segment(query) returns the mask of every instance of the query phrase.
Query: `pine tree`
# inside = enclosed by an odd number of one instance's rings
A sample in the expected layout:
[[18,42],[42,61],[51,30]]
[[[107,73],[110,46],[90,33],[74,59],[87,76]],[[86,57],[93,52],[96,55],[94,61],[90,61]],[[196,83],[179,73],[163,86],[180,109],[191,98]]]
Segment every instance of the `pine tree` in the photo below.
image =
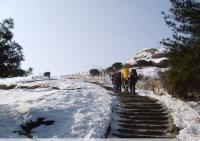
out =
[[13,34],[11,30],[14,28],[14,22],[12,18],[4,20],[1,24],[0,22],[0,77],[5,78],[5,77],[9,77],[22,76],[26,74],[26,71],[25,71],[20,68],[21,62],[22,60],[23,62],[24,58],[22,51],[22,47],[17,43],[13,40]]
[[194,0],[170,0],[171,3],[170,14],[166,15],[163,11],[165,23],[172,29],[173,33],[173,39],[164,39],[161,43],[165,46],[169,48],[169,59],[171,67],[167,77],[167,81],[168,90],[174,95],[186,99],[192,98],[195,99],[200,97],[200,40],[200,3]]

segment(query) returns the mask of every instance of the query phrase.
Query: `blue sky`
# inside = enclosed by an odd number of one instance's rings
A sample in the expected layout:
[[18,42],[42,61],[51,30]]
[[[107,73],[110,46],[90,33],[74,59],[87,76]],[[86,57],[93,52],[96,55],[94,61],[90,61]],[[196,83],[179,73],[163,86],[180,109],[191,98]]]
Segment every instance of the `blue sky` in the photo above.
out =
[[50,71],[55,74],[68,74],[90,70],[90,68],[104,68],[109,66],[115,61],[126,62],[131,57],[143,48],[151,48],[162,47],[159,43],[163,38],[169,37],[171,33],[168,27],[165,25],[161,11],[168,11],[170,4],[168,0],[13,0],[0,0],[0,20],[11,17],[15,20],[14,38],[24,49],[25,60],[22,65],[23,68],[27,68],[30,66],[34,68],[34,73],[41,73],[45,71]]

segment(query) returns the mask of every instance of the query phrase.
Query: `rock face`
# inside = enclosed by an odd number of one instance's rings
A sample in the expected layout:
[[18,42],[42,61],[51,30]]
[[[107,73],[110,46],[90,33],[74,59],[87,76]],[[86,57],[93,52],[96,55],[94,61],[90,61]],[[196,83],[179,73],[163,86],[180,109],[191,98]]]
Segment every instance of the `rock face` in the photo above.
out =
[[140,52],[138,53],[128,61],[129,64],[135,67],[149,66],[153,66],[163,68],[165,68],[169,66],[167,55],[167,49],[163,48],[155,49],[156,48],[152,48],[150,49],[144,49]]

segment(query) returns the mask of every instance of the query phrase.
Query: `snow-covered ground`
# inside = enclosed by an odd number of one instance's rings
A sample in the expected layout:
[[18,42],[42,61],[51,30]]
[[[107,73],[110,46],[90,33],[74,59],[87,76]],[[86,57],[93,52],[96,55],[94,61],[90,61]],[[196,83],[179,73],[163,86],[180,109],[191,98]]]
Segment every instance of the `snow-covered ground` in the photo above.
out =
[[151,79],[149,80],[154,79],[158,79],[159,77],[159,72],[163,72],[167,70],[168,70],[168,68],[164,68],[152,67],[144,67],[140,69],[137,69],[137,73],[138,75],[142,75],[143,77],[143,79]]
[[[22,138],[26,137],[14,133],[15,130],[20,130],[20,124],[23,124],[30,120],[30,119],[34,121],[39,117],[44,117],[48,120],[55,120],[55,124],[48,126],[43,125],[33,130],[32,135],[37,138],[65,138],[76,137],[91,138],[104,137],[108,125],[110,121],[111,108],[110,110],[112,98],[106,90],[96,85],[83,82],[84,80],[97,81],[106,85],[111,85],[109,77],[103,78],[97,78],[83,77],[79,76],[78,79],[71,80],[71,79],[46,80],[40,81],[33,81],[32,77],[26,78],[8,79],[0,80],[0,84],[17,84],[18,86],[31,86],[40,85],[44,88],[30,89],[22,89],[18,88],[10,90],[0,90],[0,138]],[[155,95],[152,91],[140,90],[136,90],[139,95],[148,96],[157,99],[165,104],[168,108],[174,120],[174,124],[181,129],[179,135],[177,135],[177,139],[200,139],[200,107],[198,103],[194,102],[184,102],[172,97],[166,93],[161,96]],[[138,70],[139,75],[142,71],[145,75],[149,75],[155,71],[155,68],[146,68],[146,70]],[[58,90],[52,89],[54,87],[60,88]]]
[[142,90],[137,90],[138,95],[147,96],[160,100],[159,101],[164,103],[168,108],[174,120],[174,124],[181,129],[179,135],[177,135],[177,138],[180,139],[200,139],[200,107],[196,102],[192,102],[188,103],[177,99],[176,98],[172,98],[170,94],[165,93],[165,95],[159,96],[152,93],[154,92],[150,91]]
[[[36,76],[30,75],[31,76],[24,77],[20,77],[10,78],[0,79],[0,85],[8,85],[6,86],[13,85],[18,85],[26,83],[36,82],[37,81],[42,81],[47,80],[49,79],[41,75],[40,76]],[[58,79],[58,78],[57,76],[53,76],[53,77],[50,78],[52,79]]]
[[[55,124],[48,126],[42,125],[39,127],[32,130],[32,135],[37,138],[69,138],[73,137],[90,138],[95,138],[104,137],[107,127],[110,121],[111,107],[111,102],[112,98],[106,90],[96,85],[83,82],[80,80],[72,80],[66,79],[50,80],[38,81],[32,82],[32,77],[26,78],[20,78],[8,79],[0,80],[0,84],[15,84],[19,85],[28,86],[40,85],[45,86],[44,88],[30,89],[23,89],[17,88],[10,90],[0,90],[0,138],[24,138],[25,136],[17,135],[19,134],[13,132],[16,130],[21,130],[20,125],[25,123],[31,120],[35,121],[39,117],[44,117],[48,120],[55,120]],[[56,90],[51,87],[58,87],[60,90]]]

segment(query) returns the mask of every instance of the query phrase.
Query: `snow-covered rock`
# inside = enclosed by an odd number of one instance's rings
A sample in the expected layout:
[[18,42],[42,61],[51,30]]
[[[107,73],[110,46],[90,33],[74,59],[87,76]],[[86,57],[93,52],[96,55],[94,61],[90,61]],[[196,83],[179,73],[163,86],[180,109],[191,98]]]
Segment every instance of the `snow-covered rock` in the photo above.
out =
[[159,72],[163,72],[169,69],[168,66],[168,59],[166,56],[166,55],[168,51],[166,48],[147,48],[138,53],[128,61],[128,65],[129,64],[133,67],[129,69],[136,68],[137,70],[138,75],[140,75],[140,77],[146,80],[149,79],[158,79],[159,77]]
[[160,61],[166,60],[169,58],[165,57],[166,52],[167,54],[167,49],[163,48],[161,48],[155,49],[157,48],[153,48],[149,49],[147,48],[145,49],[144,49],[140,52],[138,53],[127,62],[132,65],[138,64],[137,63],[137,61],[142,60],[146,61],[147,62],[152,62],[156,64],[162,62]]

